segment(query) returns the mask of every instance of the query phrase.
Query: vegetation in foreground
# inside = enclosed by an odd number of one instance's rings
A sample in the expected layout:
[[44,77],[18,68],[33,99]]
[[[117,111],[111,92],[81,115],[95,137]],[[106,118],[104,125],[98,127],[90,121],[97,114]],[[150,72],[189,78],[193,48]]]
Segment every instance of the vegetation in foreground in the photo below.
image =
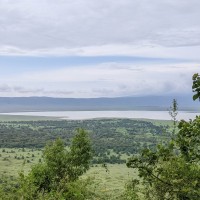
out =
[[[144,149],[141,154],[133,157],[128,160],[127,165],[130,168],[138,169],[140,180],[134,179],[129,185],[125,194],[128,199],[139,199],[139,194],[143,194],[144,199],[155,200],[200,200],[200,128],[200,116],[197,116],[195,119],[188,122],[181,120],[178,125],[178,131],[176,134],[175,126],[176,122],[177,104],[174,100],[171,115],[174,120],[174,134],[169,144],[165,145],[159,144],[156,150],[153,151],[148,148]],[[196,73],[193,77],[193,90],[196,94],[193,96],[193,100],[200,99],[200,76]],[[141,184],[144,188],[138,188]]]
[[[144,148],[141,153],[130,158],[127,163],[127,167],[137,169],[140,177],[127,183],[125,192],[119,199],[130,200],[144,199],[155,200],[196,200],[200,199],[200,151],[199,147],[200,141],[200,116],[195,119],[188,122],[182,120],[178,125],[178,130],[176,133],[176,119],[177,105],[174,100],[171,114],[174,120],[174,128],[172,134],[172,139],[167,143],[157,145],[156,149],[152,148]],[[43,154],[44,162],[33,166],[28,174],[21,173],[18,181],[11,184],[1,184],[0,194],[3,199],[70,199],[74,200],[85,199],[108,199],[108,197],[98,197],[94,192],[94,184],[87,179],[79,178],[89,169],[90,161],[92,157],[92,148],[87,134],[83,129],[79,129],[78,134],[76,134],[68,151],[64,146],[63,141],[57,140],[51,144],[45,147]],[[193,89],[195,93],[193,99],[200,99],[200,76],[196,73],[193,77]],[[104,169],[108,170],[106,164]]]
[[21,171],[19,179],[14,185],[1,185],[0,195],[2,199],[73,199],[71,200],[85,199],[90,193],[87,189],[88,180],[80,180],[79,177],[85,173],[89,169],[90,163],[92,156],[92,150],[91,146],[90,141],[86,132],[82,129],[78,129],[77,132],[68,151],[66,149],[62,140],[58,139],[54,142],[46,146],[43,153],[43,157],[44,161],[33,166],[28,174],[26,175]]
[[[167,121],[146,121],[123,119],[103,119],[101,120],[71,121],[19,121],[1,122],[1,136],[0,163],[1,167],[0,169],[1,179],[5,179],[7,176],[7,183],[11,182],[15,182],[19,171],[23,170],[24,174],[28,174],[32,166],[38,163],[43,162],[43,158],[42,154],[44,141],[45,139],[54,141],[55,138],[60,137],[68,147],[74,134],[73,130],[79,126],[84,127],[89,133],[94,152],[94,157],[92,161],[94,167],[83,176],[93,180],[89,187],[92,187],[92,191],[95,191],[93,195],[93,199],[114,199],[119,198],[123,192],[126,181],[131,179],[132,176],[136,177],[137,173],[133,170],[126,168],[125,161],[133,152],[138,152],[145,147],[155,147],[158,141],[169,140],[169,133],[171,129],[171,123]],[[24,148],[26,147],[33,147],[31,148]]]

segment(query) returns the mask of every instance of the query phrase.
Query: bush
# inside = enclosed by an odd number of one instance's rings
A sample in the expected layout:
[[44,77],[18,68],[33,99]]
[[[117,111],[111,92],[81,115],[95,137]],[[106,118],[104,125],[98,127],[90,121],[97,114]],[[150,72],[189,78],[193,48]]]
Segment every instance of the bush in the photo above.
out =
[[90,194],[86,188],[89,183],[88,181],[79,180],[79,177],[89,169],[91,158],[92,160],[92,151],[90,141],[87,132],[81,129],[78,129],[77,133],[73,139],[69,152],[65,148],[64,143],[61,139],[57,139],[57,140],[51,143],[46,146],[43,153],[44,161],[43,163],[39,163],[32,167],[30,172],[27,176],[22,172],[20,175],[17,187],[14,187],[7,192],[5,191],[5,187],[0,189],[0,194],[2,194],[3,199],[26,199],[24,200],[46,199],[50,200],[59,199],[81,200],[86,199],[86,196]]

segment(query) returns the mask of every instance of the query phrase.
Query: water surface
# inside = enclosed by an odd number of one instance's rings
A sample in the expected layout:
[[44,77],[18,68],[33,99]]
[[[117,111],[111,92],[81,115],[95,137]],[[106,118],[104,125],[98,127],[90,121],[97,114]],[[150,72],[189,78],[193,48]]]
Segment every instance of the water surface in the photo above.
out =
[[[128,118],[135,119],[133,118],[147,119],[168,120],[172,119],[171,118],[168,112],[169,111],[48,111],[44,112],[24,112],[4,113],[0,113],[4,115],[8,115],[33,116],[38,116],[53,117],[57,117],[61,119],[78,120],[90,119],[99,118]],[[200,115],[200,113],[196,112],[180,111],[177,116],[177,120],[183,119],[185,120],[194,119],[196,115]]]

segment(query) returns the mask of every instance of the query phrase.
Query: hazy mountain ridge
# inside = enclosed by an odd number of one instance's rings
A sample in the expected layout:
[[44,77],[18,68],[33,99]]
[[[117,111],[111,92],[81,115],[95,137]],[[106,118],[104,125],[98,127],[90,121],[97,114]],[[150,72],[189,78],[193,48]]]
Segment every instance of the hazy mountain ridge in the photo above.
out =
[[[62,98],[40,97],[0,97],[0,112],[6,112],[27,111],[58,111],[87,110],[166,110],[170,107],[173,97],[165,96],[147,96],[145,97],[128,97],[106,98]],[[179,110],[198,110],[198,102],[193,102],[191,97],[184,96],[176,97],[179,106]]]

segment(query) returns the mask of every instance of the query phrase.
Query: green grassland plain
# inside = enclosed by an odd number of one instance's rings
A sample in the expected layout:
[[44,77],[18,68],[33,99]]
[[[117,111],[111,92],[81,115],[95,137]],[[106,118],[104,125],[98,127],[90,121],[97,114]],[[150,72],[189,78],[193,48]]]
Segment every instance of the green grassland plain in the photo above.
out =
[[[104,165],[99,164],[97,165],[92,165],[90,169],[82,178],[90,178],[93,182],[93,190],[100,199],[115,199],[123,193],[125,185],[128,181],[132,179],[137,177],[137,172],[132,169],[127,168],[125,164],[108,164],[105,169]],[[25,148],[0,148],[0,178],[7,178],[13,180],[18,177],[20,172],[24,172],[26,174],[29,172],[32,166],[42,161],[42,150],[31,149]]]
[[[81,178],[88,178],[92,179],[94,183],[93,188],[94,192],[100,197],[97,199],[116,199],[120,197],[124,190],[126,183],[134,178],[137,178],[137,172],[132,169],[127,168],[125,163],[121,164],[107,164],[105,169],[102,164],[93,164],[89,171]],[[42,154],[42,149],[36,148],[0,148],[0,177],[6,177],[11,180],[18,177],[18,173],[22,171],[27,174],[33,165],[43,161]],[[4,122],[9,121],[29,121],[52,120],[59,120],[58,118],[40,117],[15,116],[14,116],[0,115],[0,121],[4,123]],[[158,126],[171,126],[172,122],[163,120],[146,120],[147,121],[152,123]],[[126,129],[118,127],[120,128],[115,129],[120,132],[122,135],[126,134]],[[121,154],[122,159],[126,159],[129,157],[125,154]],[[114,155],[117,154],[111,150],[110,153]],[[145,121],[145,119],[141,120]],[[148,137],[148,135],[145,136]]]

